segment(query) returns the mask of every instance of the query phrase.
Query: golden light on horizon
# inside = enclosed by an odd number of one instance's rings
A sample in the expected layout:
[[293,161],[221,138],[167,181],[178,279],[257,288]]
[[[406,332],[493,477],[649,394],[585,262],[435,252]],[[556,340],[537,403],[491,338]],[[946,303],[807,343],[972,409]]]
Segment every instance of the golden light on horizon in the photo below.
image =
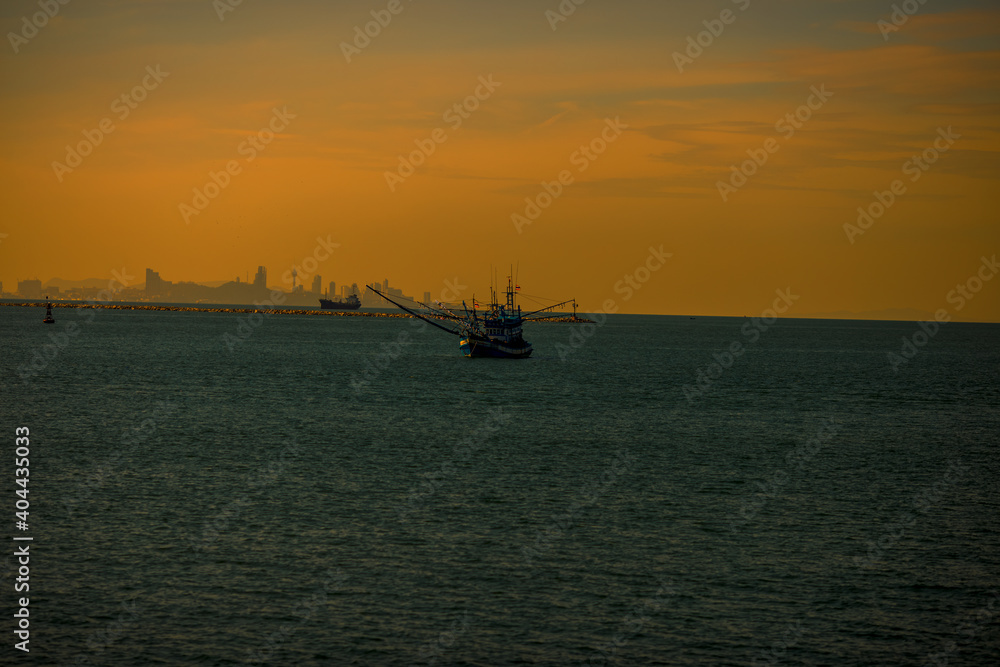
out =
[[[8,150],[0,157],[6,204],[0,239],[0,278],[7,293],[23,278],[101,278],[123,267],[139,278],[149,266],[169,280],[220,281],[265,267],[276,277],[311,253],[319,236],[340,245],[316,272],[341,284],[389,279],[418,296],[455,277],[481,291],[490,282],[489,267],[516,264],[531,293],[579,299],[583,310],[594,310],[661,245],[672,258],[621,306],[621,312],[740,316],[766,308],[776,289],[791,287],[803,297],[790,315],[901,310],[933,313],[1000,248],[996,196],[1000,13],[963,2],[929,4],[886,35],[879,25],[892,8],[823,1],[804,7],[732,2],[732,18],[679,72],[674,59],[720,12],[694,3],[658,8],[639,3],[586,3],[553,27],[546,3],[515,2],[494,6],[441,2],[401,3],[387,20],[388,3],[243,3],[220,15],[211,1],[67,3],[29,38],[23,20],[40,11],[38,2],[17,0],[0,11],[9,38],[2,60]],[[1000,321],[1000,281],[989,282],[953,316],[959,320]],[[848,228],[881,197],[884,211],[858,234]],[[379,18],[384,24],[359,48],[356,28]],[[906,189],[886,199],[898,179]]]

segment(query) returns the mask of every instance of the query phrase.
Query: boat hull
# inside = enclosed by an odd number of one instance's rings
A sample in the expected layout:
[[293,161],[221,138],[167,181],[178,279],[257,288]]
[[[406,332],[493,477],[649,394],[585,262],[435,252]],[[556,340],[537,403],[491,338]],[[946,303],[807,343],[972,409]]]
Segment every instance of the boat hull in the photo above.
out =
[[530,357],[533,348],[528,343],[515,347],[496,341],[471,338],[465,338],[459,341],[459,346],[465,356],[483,358],[481,357],[515,359],[524,359]]
[[320,305],[322,310],[358,310],[361,305],[360,301],[335,301],[327,299],[320,299]]

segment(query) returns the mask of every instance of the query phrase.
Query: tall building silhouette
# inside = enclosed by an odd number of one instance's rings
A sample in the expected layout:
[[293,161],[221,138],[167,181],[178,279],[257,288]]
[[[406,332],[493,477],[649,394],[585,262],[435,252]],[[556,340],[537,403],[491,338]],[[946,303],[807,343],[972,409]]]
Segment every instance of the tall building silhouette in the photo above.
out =
[[18,292],[20,296],[27,298],[40,298],[42,295],[42,284],[40,280],[36,279],[29,279],[18,282]]
[[254,287],[261,289],[266,289],[267,275],[267,269],[262,265],[258,267],[253,283]]
[[336,285],[335,281],[330,281],[328,288],[328,298],[332,298],[336,297]]
[[320,275],[316,275],[313,279],[311,292],[318,294],[321,293],[321,287],[322,281]]
[[163,282],[160,277],[159,273],[148,268],[146,270],[145,290],[147,298],[162,295],[163,291]]

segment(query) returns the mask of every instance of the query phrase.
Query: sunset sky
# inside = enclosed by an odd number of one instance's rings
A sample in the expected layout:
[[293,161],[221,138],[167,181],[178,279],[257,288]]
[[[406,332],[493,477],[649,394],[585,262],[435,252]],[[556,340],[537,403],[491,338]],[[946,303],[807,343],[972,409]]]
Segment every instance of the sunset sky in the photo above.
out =
[[[23,19],[42,11],[37,1],[14,0],[0,8],[3,126],[0,279],[9,293],[21,278],[104,278],[124,267],[141,284],[148,266],[167,280],[220,281],[267,266],[272,286],[282,287],[281,273],[315,252],[318,236],[341,245],[318,269],[325,283],[389,281],[409,294],[437,293],[453,278],[479,295],[488,289],[490,267],[519,264],[519,281],[528,294],[577,299],[586,312],[613,298],[622,312],[754,316],[771,305],[776,289],[789,288],[801,297],[787,316],[896,308],[948,309],[956,320],[1000,322],[1000,279],[986,282],[959,312],[946,296],[1000,250],[997,185],[1000,149],[1000,13],[993,2],[909,1],[916,13],[891,24],[892,3],[848,0],[675,2],[588,0],[563,18],[559,0],[363,2],[224,0],[41,0],[59,9],[40,29],[25,28]],[[628,298],[614,287],[661,246],[672,257]],[[529,225],[511,220],[565,170],[572,180]],[[898,179],[904,190],[866,230],[845,229]],[[196,216],[183,211],[229,162],[236,172]],[[738,188],[719,190],[749,153],[768,157]],[[374,10],[392,18],[362,49],[352,44]],[[419,150],[416,141],[435,148],[407,178],[399,177],[400,158]],[[278,132],[258,150],[248,140],[269,124]],[[936,161],[924,170],[906,163],[926,150]],[[90,153],[69,171],[67,145]],[[120,101],[139,85],[142,101]],[[780,120],[799,111],[798,129]],[[605,146],[589,160],[579,148]],[[101,140],[90,152],[84,131]],[[689,47],[702,31],[702,53]]]

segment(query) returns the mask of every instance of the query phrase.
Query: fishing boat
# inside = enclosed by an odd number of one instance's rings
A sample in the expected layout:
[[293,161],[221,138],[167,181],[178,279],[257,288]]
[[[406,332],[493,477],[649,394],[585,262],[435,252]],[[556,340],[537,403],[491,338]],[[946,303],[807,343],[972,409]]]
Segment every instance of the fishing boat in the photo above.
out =
[[55,321],[52,312],[52,305],[48,301],[48,296],[46,299],[46,313],[42,323],[54,323]]
[[527,359],[534,349],[523,337],[523,323],[561,306],[573,304],[575,313],[576,301],[572,299],[524,314],[516,301],[516,295],[520,288],[509,275],[505,303],[498,303],[497,290],[491,288],[491,299],[488,308],[481,313],[473,296],[471,311],[464,300],[462,304],[465,314],[459,314],[441,304],[431,305],[414,301],[426,311],[421,312],[397,302],[389,296],[370,286],[370,289],[406,312],[443,330],[459,337],[459,348],[466,357],[486,357],[512,359]]

